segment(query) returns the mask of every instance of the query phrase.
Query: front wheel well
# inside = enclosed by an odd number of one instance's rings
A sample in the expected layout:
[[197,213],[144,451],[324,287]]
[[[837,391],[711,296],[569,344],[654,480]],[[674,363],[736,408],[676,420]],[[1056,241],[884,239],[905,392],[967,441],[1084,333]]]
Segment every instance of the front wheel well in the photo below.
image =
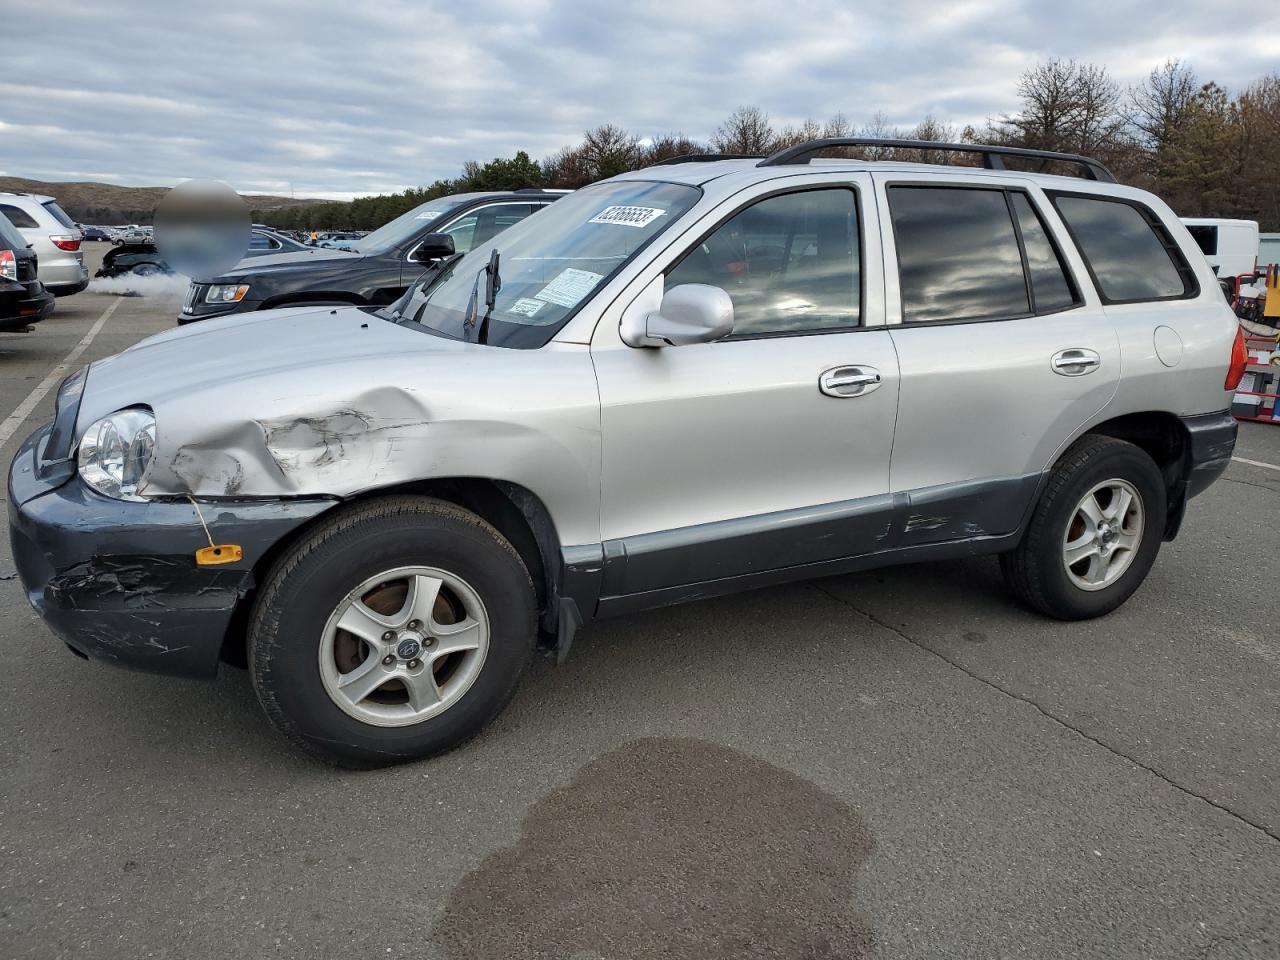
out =
[[497,529],[517,551],[534,585],[543,641],[553,643],[558,625],[559,607],[560,543],[549,513],[538,497],[522,486],[504,481],[472,477],[416,481],[367,492],[350,498],[294,530],[266,551],[254,566],[254,588],[240,600],[223,643],[221,660],[241,668],[247,665],[247,625],[258,591],[278,559],[319,524],[331,521],[336,511],[384,497],[415,495],[443,500],[476,514]]

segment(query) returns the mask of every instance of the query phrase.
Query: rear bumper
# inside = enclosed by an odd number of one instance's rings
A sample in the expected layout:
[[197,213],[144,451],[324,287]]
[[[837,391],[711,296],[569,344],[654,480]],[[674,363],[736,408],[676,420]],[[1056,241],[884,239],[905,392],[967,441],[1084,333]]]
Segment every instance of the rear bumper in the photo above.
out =
[[28,283],[18,283],[0,282],[0,331],[24,330],[28,325],[43,320],[53,311],[55,297],[41,285],[39,281]]
[[1188,466],[1186,477],[1186,498],[1190,499],[1202,492],[1221,476],[1230,463],[1236,440],[1239,425],[1228,410],[1219,413],[1180,418],[1189,438],[1187,453]]
[[53,258],[44,253],[40,253],[39,270],[39,278],[46,288],[56,295],[62,296],[76,293],[85,289],[89,281],[89,275],[81,258],[74,254],[61,252],[61,256]]
[[209,542],[191,503],[174,501],[126,502],[102,497],[84,485],[66,464],[41,464],[39,454],[50,429],[46,426],[24,441],[10,469],[8,510],[13,559],[28,600],[57,636],[82,656],[142,670],[193,677],[212,677],[240,604],[255,586],[253,568],[280,539],[337,503],[331,499],[250,500],[203,502],[201,508],[216,542],[240,544],[245,554],[242,562],[206,568],[195,564],[194,552]]

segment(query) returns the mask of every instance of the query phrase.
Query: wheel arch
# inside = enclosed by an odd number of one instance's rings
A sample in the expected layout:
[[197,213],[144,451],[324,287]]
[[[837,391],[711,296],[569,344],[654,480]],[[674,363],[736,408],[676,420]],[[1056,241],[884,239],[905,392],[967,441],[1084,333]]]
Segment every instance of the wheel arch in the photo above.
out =
[[276,562],[297,542],[311,533],[315,526],[330,521],[335,510],[387,497],[409,495],[435,498],[468,510],[488,522],[508,540],[520,556],[534,585],[542,639],[548,646],[553,644],[560,626],[561,543],[552,517],[540,498],[526,487],[512,482],[478,477],[456,477],[414,481],[370,490],[345,499],[293,530],[265,552],[253,567],[254,588],[241,599],[223,643],[221,659],[236,666],[247,665],[247,625],[259,588]]
[[1166,411],[1150,410],[1119,415],[1089,426],[1079,432],[1061,452],[1058,459],[1081,437],[1089,435],[1102,435],[1128,442],[1140,448],[1150,456],[1160,470],[1165,482],[1167,497],[1167,512],[1163,537],[1166,542],[1175,538],[1180,527],[1187,498],[1187,483],[1191,467],[1189,435],[1186,427],[1179,417]]

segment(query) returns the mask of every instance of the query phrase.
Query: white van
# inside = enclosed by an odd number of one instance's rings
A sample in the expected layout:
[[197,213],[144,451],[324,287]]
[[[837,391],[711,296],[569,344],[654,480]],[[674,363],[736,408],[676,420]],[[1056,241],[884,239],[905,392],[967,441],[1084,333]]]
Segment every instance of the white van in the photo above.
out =
[[1180,218],[1206,257],[1215,274],[1223,279],[1254,272],[1259,261],[1259,224],[1255,221],[1232,219],[1202,218]]

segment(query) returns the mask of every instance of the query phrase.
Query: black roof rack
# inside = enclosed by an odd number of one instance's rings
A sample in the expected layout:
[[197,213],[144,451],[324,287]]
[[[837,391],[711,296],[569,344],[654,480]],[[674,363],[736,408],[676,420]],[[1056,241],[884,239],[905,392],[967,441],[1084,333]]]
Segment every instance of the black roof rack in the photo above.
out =
[[758,167],[808,163],[815,153],[832,148],[866,146],[971,153],[982,155],[985,169],[1004,170],[1003,157],[1007,156],[1046,161],[1055,160],[1077,165],[1083,178],[1105,182],[1116,182],[1114,175],[1099,161],[1079,155],[1014,147],[976,144],[964,144],[901,139],[889,139],[854,137],[842,137],[811,140],[779,151],[762,160]]
[[691,153],[668,158],[655,162],[652,166],[671,165],[693,162],[708,162],[726,160],[761,159],[762,154],[724,154],[702,153]]

